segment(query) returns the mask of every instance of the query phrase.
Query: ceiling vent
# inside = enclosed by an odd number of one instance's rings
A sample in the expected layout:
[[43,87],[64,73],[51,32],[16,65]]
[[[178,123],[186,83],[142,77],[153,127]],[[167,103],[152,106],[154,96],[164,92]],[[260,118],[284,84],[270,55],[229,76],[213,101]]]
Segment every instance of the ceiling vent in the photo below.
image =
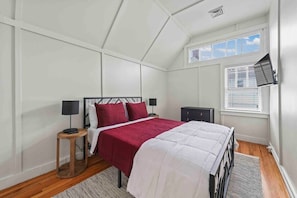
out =
[[208,12],[208,14],[209,12],[212,17],[213,18],[217,17],[223,14],[224,13],[223,10],[223,6],[219,6],[218,8],[213,9]]

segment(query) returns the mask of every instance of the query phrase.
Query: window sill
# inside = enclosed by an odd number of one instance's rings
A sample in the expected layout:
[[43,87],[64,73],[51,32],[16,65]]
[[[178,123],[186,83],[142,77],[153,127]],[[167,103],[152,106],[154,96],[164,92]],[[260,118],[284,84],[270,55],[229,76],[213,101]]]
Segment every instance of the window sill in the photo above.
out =
[[267,119],[269,118],[269,114],[265,112],[248,111],[231,110],[221,110],[220,113],[222,115],[238,116],[245,117],[249,117],[260,118]]

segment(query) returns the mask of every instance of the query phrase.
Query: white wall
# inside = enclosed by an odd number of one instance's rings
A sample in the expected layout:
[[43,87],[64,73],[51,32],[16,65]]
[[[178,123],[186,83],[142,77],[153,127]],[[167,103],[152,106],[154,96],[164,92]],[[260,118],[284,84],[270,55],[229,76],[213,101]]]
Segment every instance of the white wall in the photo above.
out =
[[296,131],[297,127],[297,121],[296,123],[297,113],[297,93],[296,89],[297,85],[296,75],[297,73],[297,69],[296,65],[297,61],[296,50],[297,52],[297,20],[296,22],[297,14],[296,10],[297,2],[293,0],[282,0],[280,6],[281,9],[280,14],[281,18],[280,23],[280,51],[281,69],[280,96],[281,102],[280,111],[280,116],[281,120],[280,125],[281,141],[280,139],[281,151],[281,162],[284,169],[288,177],[287,178],[291,185],[291,189],[294,193],[294,196],[297,197],[297,173],[296,169],[297,165],[297,149],[296,145],[297,135]]
[[[247,56],[241,56],[216,60],[209,62],[203,62],[191,65],[181,64],[181,56],[178,56],[175,63],[173,63],[171,69],[168,73],[168,104],[172,107],[168,109],[169,117],[173,119],[180,119],[180,107],[185,106],[212,107],[215,109],[215,123],[217,123],[235,127],[235,136],[239,139],[261,144],[268,145],[269,141],[269,87],[261,88],[263,112],[261,113],[235,112],[224,110],[224,67],[255,63],[259,59],[267,52],[267,46],[263,45],[264,50],[260,53]],[[260,18],[247,22],[241,24],[237,24],[218,31],[203,35],[198,35],[185,47],[185,51],[182,53],[186,53],[187,46],[193,46],[198,44],[222,39],[225,35],[231,37],[237,34],[241,34],[248,31],[253,31],[267,27],[267,17],[260,17]],[[269,39],[264,35],[263,40]]]
[[13,174],[15,166],[10,165],[15,163],[15,156],[14,137],[12,132],[14,123],[13,117],[14,117],[13,107],[14,103],[14,94],[13,73],[12,60],[13,62],[13,46],[11,45],[13,40],[13,28],[7,25],[0,24],[0,60],[0,90],[1,94],[0,101],[0,121],[2,128],[0,143],[0,162],[1,166],[0,171],[0,178],[8,175]]
[[[273,66],[277,70],[279,81],[277,86],[272,86],[270,89],[270,144],[272,148],[272,153],[279,167],[289,191],[291,197],[297,197],[297,174],[296,167],[297,163],[296,146],[296,141],[297,137],[296,132],[296,118],[297,114],[296,107],[296,102],[297,97],[296,90],[297,83],[296,78],[296,63],[297,59],[295,54],[297,43],[296,35],[297,31],[297,24],[295,20],[297,16],[295,8],[297,5],[295,1],[287,0],[283,1],[273,0],[271,6],[269,15],[270,35],[270,53]],[[277,19],[280,15],[280,21]]]
[[[145,100],[147,105],[148,103],[148,99],[151,98],[157,98],[157,106],[154,106],[153,109],[154,113],[157,113],[161,118],[163,117],[164,118],[168,117],[167,112],[168,107],[167,100],[167,72],[148,67],[149,66],[142,65],[141,69],[142,87],[142,95],[144,102]],[[148,107],[148,113],[152,112],[152,107]]]
[[198,101],[198,71],[197,67],[192,69],[184,70],[180,70],[168,72],[168,118],[177,120],[181,120],[181,112],[180,108],[184,106],[196,106],[199,104]]
[[[72,117],[73,127],[82,127],[83,123],[82,118],[82,97],[102,96],[143,96],[145,101],[150,97],[156,97],[159,103],[154,112],[166,117],[167,87],[167,80],[166,73],[163,69],[129,57],[110,51],[105,52],[101,47],[111,24],[94,25],[105,15],[106,24],[112,20],[121,1],[113,1],[108,4],[101,1],[95,1],[89,4],[77,0],[70,6],[60,1],[51,1],[48,5],[35,0],[22,1],[0,1],[0,81],[1,101],[0,122],[3,130],[0,142],[0,189],[4,188],[55,169],[56,161],[56,134],[69,126],[69,117],[61,115],[61,100],[74,99],[80,100],[80,114]],[[69,152],[69,142],[66,140],[61,142],[61,160],[64,162],[68,160]],[[111,12],[101,16],[100,9],[106,9]],[[84,17],[79,17],[79,9]],[[77,141],[81,148],[82,141]],[[96,7],[99,11],[93,12]],[[76,151],[80,153],[78,146]]]
[[[279,158],[280,151],[279,138],[279,99],[278,101],[279,95],[279,85],[275,85],[270,87],[270,142]],[[270,46],[270,55],[272,63],[274,69],[279,73],[278,70],[279,65],[278,64],[278,52],[279,48],[278,43],[279,39],[278,38],[278,5],[278,0],[273,0],[271,6],[269,14],[269,18]]]

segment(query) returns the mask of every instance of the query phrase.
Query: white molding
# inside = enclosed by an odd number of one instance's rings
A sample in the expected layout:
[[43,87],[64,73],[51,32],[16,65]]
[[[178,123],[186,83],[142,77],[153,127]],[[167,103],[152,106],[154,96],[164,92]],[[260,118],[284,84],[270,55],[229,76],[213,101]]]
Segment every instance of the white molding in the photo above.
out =
[[103,52],[103,54],[111,56],[116,58],[120,58],[120,59],[132,62],[137,64],[141,64],[146,66],[149,67],[160,70],[161,71],[167,71],[167,69],[157,66],[156,66],[152,64],[141,61],[140,61],[137,59],[132,58],[124,55],[120,54],[119,53],[104,49]]
[[161,28],[160,29],[159,31],[153,40],[150,45],[141,59],[142,62],[146,57],[149,52],[155,43],[156,41],[159,37],[161,33],[164,29],[168,23],[170,19],[170,17],[168,17]]
[[140,65],[140,95],[143,99],[143,77],[142,73],[143,69],[143,65],[141,63]]
[[31,32],[37,34],[50,38],[54,39],[70,44],[90,50],[100,53],[104,53],[115,57],[118,58],[132,62],[145,65],[149,67],[163,71],[168,71],[166,68],[160,67],[140,60],[132,58],[116,52],[110,51],[112,50],[103,49],[99,47],[82,41],[74,38],[45,29],[28,23],[23,22],[19,22],[19,21],[0,16],[0,22],[16,27],[18,27],[25,31]]
[[1,23],[12,26],[17,26],[17,22],[14,20],[10,18],[3,16],[0,15],[0,23]]
[[[22,34],[21,30],[19,26],[15,26],[14,37],[14,47],[13,80],[12,79],[13,87],[13,96],[14,100],[12,109],[13,109],[13,148],[14,154],[13,152],[14,160],[14,173],[22,172],[23,167],[22,144],[22,134],[23,136],[22,129]],[[19,20],[22,16],[22,10],[23,0],[16,0],[15,13],[15,18]]]
[[102,49],[100,47],[87,43],[71,37],[48,30],[28,23],[22,22],[21,24],[21,28],[26,31],[38,34],[54,39],[70,44],[74,45],[94,51],[101,53],[102,51]]
[[159,0],[155,0],[155,2],[159,7],[160,8],[167,14],[167,16],[171,18],[176,24],[184,33],[188,38],[189,40],[192,36],[182,24],[169,12]]
[[[208,39],[203,39],[203,42],[199,41],[191,43],[190,43],[187,45],[185,45],[185,48],[189,48],[196,47],[200,45],[207,45],[207,44],[221,40],[226,40],[234,38],[232,37],[244,36],[244,35],[259,31],[265,29],[269,27],[268,23],[261,23],[263,24],[256,25],[249,27],[241,29],[237,29],[229,33],[224,33],[223,35],[212,37]],[[202,35],[195,36],[198,37],[205,34],[200,34]]]
[[140,62],[141,65],[154,69],[164,72],[165,72],[169,71],[165,68],[162,68],[151,64],[143,63],[145,62]]
[[278,38],[277,45],[277,62],[278,66],[277,70],[278,90],[278,116],[278,121],[279,125],[278,126],[279,146],[279,150],[280,156],[279,156],[281,165],[283,162],[283,151],[284,153],[283,144],[283,136],[284,138],[282,127],[283,123],[282,118],[282,93],[282,67],[283,69],[281,58],[282,49],[281,34],[281,0],[278,0],[277,3],[277,9],[278,7],[277,14],[277,32],[278,36],[276,37]]
[[[47,173],[56,169],[56,161],[54,160],[49,162],[48,162],[38,166],[35,166],[34,168],[26,170],[17,174],[7,176],[0,179],[0,190],[4,189],[9,187],[20,183],[33,178],[41,175]],[[70,157],[69,155],[60,159],[60,164],[64,165],[62,164],[69,162]],[[76,155],[76,159],[80,159],[83,157],[83,153],[81,152],[77,152]]]
[[204,1],[205,0],[200,0],[198,1],[197,1],[185,7],[178,10],[171,14],[173,15],[173,16],[178,14],[188,9],[193,7],[194,6],[195,6],[200,3]]
[[121,2],[117,10],[112,22],[105,38],[101,47],[101,48],[105,48],[104,47],[108,39],[113,27],[116,22],[117,18],[118,20],[118,15],[122,7],[124,0],[121,0]]
[[235,138],[241,140],[254,143],[263,145],[267,145],[268,143],[268,142],[265,138],[261,138],[252,136],[244,135],[236,133],[235,134]]
[[296,189],[295,189],[293,184],[285,169],[280,163],[279,157],[278,156],[273,146],[270,141],[269,146],[270,150],[271,148],[271,152],[277,165],[280,172],[284,181],[290,196],[291,197],[297,197],[297,193]]
[[222,115],[226,115],[242,117],[247,117],[258,118],[267,119],[269,118],[269,114],[268,113],[258,112],[254,112],[242,111],[238,111],[224,110],[220,110],[220,114]]
[[0,190],[4,189],[17,184],[33,178],[41,175],[54,169],[55,167],[56,162],[54,161],[51,162],[37,166],[33,168],[16,174],[1,178],[0,183]]

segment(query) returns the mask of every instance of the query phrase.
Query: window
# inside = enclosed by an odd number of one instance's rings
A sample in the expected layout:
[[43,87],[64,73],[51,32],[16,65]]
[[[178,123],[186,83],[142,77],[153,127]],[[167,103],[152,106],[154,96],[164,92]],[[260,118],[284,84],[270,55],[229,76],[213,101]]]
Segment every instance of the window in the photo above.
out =
[[225,69],[225,109],[248,110],[261,111],[260,104],[260,92],[258,86],[257,88],[253,65],[246,65],[248,66],[229,67]]
[[193,63],[203,61],[210,60],[227,57],[239,55],[246,54],[254,52],[259,52],[260,50],[261,38],[260,33],[256,33],[258,34],[254,34],[247,36],[237,38],[228,40],[224,40],[214,43],[212,43],[208,45],[191,48],[188,51],[188,63]]

